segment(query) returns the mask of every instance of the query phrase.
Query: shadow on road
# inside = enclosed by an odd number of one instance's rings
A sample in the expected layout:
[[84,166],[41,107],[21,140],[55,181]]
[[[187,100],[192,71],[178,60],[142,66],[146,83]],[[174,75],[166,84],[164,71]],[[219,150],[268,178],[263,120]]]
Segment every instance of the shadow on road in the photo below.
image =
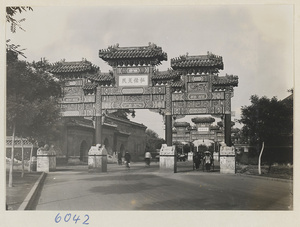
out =
[[144,175],[139,174],[136,174],[132,175],[115,175],[103,176],[103,175],[96,177],[89,177],[82,179],[79,180],[84,181],[119,181],[123,180],[130,181],[142,180],[151,178],[155,178],[156,177],[155,175],[147,174],[142,174]]
[[[117,185],[99,186],[91,188],[90,191],[94,193],[100,193],[105,195],[112,194],[116,194],[118,195],[123,194],[142,193],[142,191],[144,191],[154,189],[158,187],[158,185],[153,185],[145,183],[134,183],[132,184],[119,184]],[[160,184],[159,187],[170,186],[167,184]]]

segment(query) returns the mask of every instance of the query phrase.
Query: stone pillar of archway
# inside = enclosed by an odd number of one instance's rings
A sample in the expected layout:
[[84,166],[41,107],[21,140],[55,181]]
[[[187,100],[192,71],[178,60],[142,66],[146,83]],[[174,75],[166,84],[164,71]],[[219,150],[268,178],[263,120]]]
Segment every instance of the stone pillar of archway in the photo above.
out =
[[224,118],[225,116],[224,123],[225,144],[229,147],[232,145],[231,140],[231,92],[228,92],[228,90],[225,94],[225,113]]
[[95,104],[96,108],[95,127],[95,133],[94,144],[101,144],[102,142],[102,111],[101,94],[101,88],[102,87],[98,86],[96,92],[96,100]]
[[225,141],[226,145],[230,147],[232,145],[231,138],[231,114],[225,114],[225,121],[224,119],[225,127]]
[[165,120],[166,127],[165,131],[166,141],[167,144],[163,144],[163,145],[160,151],[160,171],[167,172],[172,172],[176,173],[177,171],[177,166],[176,149],[175,145],[172,145],[172,89],[170,84],[168,83],[166,87],[166,96],[165,101],[166,99]]
[[172,89],[170,84],[167,84],[166,87],[166,96],[165,100],[166,104],[165,119],[166,128],[165,129],[165,137],[167,145],[168,146],[172,146]]

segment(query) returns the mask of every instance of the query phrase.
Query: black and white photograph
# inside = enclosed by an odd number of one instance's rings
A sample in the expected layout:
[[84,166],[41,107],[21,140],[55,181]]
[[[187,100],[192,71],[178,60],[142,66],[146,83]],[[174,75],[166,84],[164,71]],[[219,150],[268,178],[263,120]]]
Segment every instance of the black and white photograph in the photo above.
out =
[[1,100],[3,171],[3,223],[7,226],[18,226],[22,223],[29,226],[170,226],[267,226],[297,226],[295,177],[296,155],[295,147],[297,74],[297,26],[299,22],[298,5],[293,1],[266,3],[239,1],[234,3],[183,1],[126,2],[86,1],[28,2],[4,1],[1,8],[4,29],[1,65]]

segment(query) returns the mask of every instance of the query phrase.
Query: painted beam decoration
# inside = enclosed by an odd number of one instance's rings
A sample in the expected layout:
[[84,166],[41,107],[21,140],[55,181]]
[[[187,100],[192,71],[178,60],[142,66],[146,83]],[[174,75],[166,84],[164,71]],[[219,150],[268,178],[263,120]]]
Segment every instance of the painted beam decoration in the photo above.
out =
[[96,103],[95,93],[86,93],[84,89],[85,87],[89,89],[94,90],[96,85],[89,85],[83,75],[90,74],[94,74],[98,72],[99,68],[91,63],[85,59],[81,60],[83,61],[69,62],[62,61],[56,63],[51,67],[50,72],[54,74],[63,84],[62,89],[61,87],[62,96],[58,103],[60,105],[61,111],[62,116],[95,116],[96,112],[95,101]]
[[223,69],[223,62],[221,57],[208,52],[206,55],[190,56],[186,55],[171,59],[171,68],[166,71],[160,71],[156,68],[162,61],[167,60],[167,55],[161,48],[150,42],[148,46],[134,47],[119,47],[118,44],[99,51],[99,57],[110,65],[113,69],[108,73],[102,73],[99,68],[85,59],[75,62],[68,62],[62,61],[54,64],[50,71],[63,83],[62,90],[62,96],[59,102],[63,116],[100,116],[103,109],[151,109],[164,114],[171,114],[175,116],[181,116],[199,114],[231,114],[231,97],[233,97],[233,87],[238,86],[238,77],[233,75],[219,76],[219,70]]
[[122,67],[118,66],[113,69],[116,82],[117,86],[112,88],[102,88],[101,93],[102,97],[102,109],[150,109],[154,108],[156,109],[165,108],[164,97],[165,91],[165,87],[156,87],[150,86],[150,78],[153,72],[154,66],[142,66],[134,67],[129,66],[125,67],[121,66]]
[[163,60],[167,60],[167,56],[160,47],[150,43],[148,46],[136,47],[119,47],[119,45],[111,46],[107,49],[99,51],[99,57],[108,62],[113,68],[113,72],[116,83],[116,86],[112,87],[103,87],[101,93],[102,109],[165,109],[165,98],[166,88],[162,86],[153,86],[151,78],[154,76],[155,66]]
[[83,85],[83,79],[72,79],[74,80],[69,80],[65,81],[65,85],[62,89],[62,97],[59,101],[59,106],[60,104],[62,116],[95,116],[96,114],[96,109],[95,105],[96,99],[95,94],[85,94],[83,88],[82,83]]
[[172,93],[172,105],[173,115],[214,114],[223,114],[230,113],[231,109],[231,98],[233,95],[233,87],[238,85],[238,76],[232,76],[218,77],[219,69],[223,69],[223,62],[221,57],[208,52],[207,55],[191,56],[185,55],[171,60],[171,65],[173,69],[181,72],[186,88],[185,92],[181,93]]

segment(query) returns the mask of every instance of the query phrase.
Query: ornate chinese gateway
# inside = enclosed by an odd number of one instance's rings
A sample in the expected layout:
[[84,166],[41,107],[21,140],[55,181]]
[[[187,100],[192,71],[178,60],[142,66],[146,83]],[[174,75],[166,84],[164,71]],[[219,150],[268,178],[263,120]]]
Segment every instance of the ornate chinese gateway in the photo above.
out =
[[120,47],[118,44],[99,51],[99,57],[108,63],[113,69],[107,73],[101,73],[99,68],[86,61],[71,63],[77,65],[72,77],[64,78],[61,72],[68,71],[69,65],[65,63],[57,63],[50,72],[61,75],[60,79],[64,80],[63,91],[63,96],[60,102],[62,112],[64,116],[92,116],[96,117],[96,143],[101,143],[101,118],[106,111],[121,109],[149,109],[153,111],[161,113],[165,116],[167,146],[172,146],[172,117],[181,117],[187,115],[212,115],[225,116],[225,143],[231,147],[230,133],[231,123],[231,99],[233,96],[233,87],[238,86],[238,76],[228,75],[222,77],[218,76],[219,70],[223,70],[223,62],[222,57],[208,52],[206,55],[190,56],[186,55],[171,59],[171,69],[161,72],[156,67],[163,61],[167,60],[167,54],[157,45],[151,43],[147,46],[133,47]]

